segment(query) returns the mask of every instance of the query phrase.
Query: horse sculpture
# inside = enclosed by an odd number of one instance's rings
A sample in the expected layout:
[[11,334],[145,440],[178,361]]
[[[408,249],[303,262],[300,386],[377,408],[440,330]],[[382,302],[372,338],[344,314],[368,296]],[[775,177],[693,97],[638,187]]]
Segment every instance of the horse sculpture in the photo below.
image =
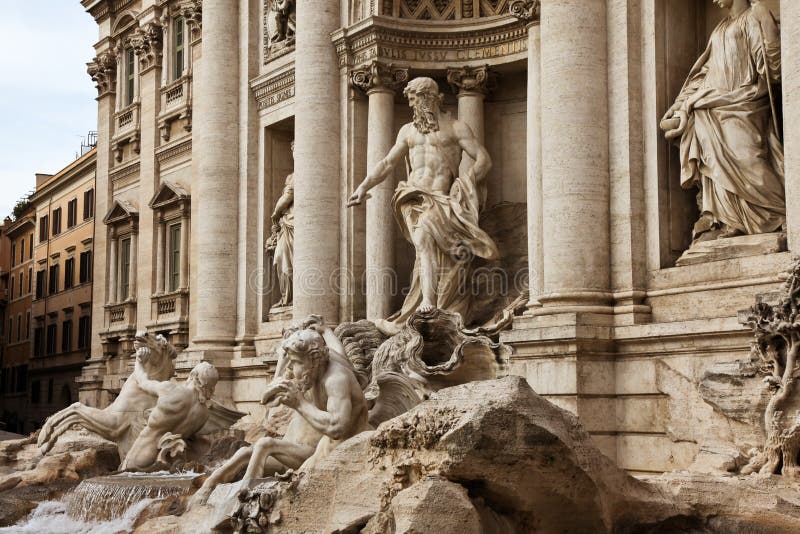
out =
[[[75,403],[48,418],[39,435],[37,443],[43,454],[48,452],[55,444],[60,436],[75,425],[80,426],[105,438],[116,443],[120,450],[120,457],[124,458],[133,442],[147,421],[147,412],[156,405],[157,398],[142,389],[133,376],[126,381],[114,402],[104,409],[93,408],[79,403]],[[141,369],[150,380],[167,381],[175,375],[174,361],[177,355],[176,351],[163,336],[139,332],[134,339],[136,367]]]

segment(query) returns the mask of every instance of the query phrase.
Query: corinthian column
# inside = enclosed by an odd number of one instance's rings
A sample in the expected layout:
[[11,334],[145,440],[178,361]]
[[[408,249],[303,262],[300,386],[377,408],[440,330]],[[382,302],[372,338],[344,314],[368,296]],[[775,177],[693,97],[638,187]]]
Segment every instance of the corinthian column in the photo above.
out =
[[[386,319],[392,312],[392,299],[397,287],[394,234],[395,224],[391,202],[395,185],[392,180],[386,180],[371,190],[371,197],[366,204],[366,289],[367,295],[366,310],[367,320]],[[394,99],[396,87],[408,80],[408,68],[394,68],[375,61],[369,65],[354,69],[351,73],[351,81],[353,85],[365,91],[368,96],[367,168],[371,169],[384,158],[394,144]]]
[[[490,88],[491,75],[487,66],[477,67],[449,68],[447,74],[447,81],[457,95],[458,105],[458,119],[469,125],[478,140],[483,144],[485,136],[484,105],[484,99]],[[467,170],[474,162],[464,153],[459,170],[461,176]]]
[[611,311],[609,249],[608,93],[607,89],[606,0],[542,0],[541,8],[541,131],[546,133],[542,138],[543,265],[544,269],[543,291],[539,298],[544,307],[534,313],[555,313],[563,311],[581,311],[607,313]]
[[[340,24],[340,3],[327,0],[304,0],[297,3],[297,20],[295,66],[296,109],[295,122],[295,223],[293,301],[293,316],[299,319],[313,313],[322,314],[329,323],[337,323],[339,306],[338,284],[339,250],[339,211],[342,201],[340,190],[340,132],[339,83],[340,77],[338,61],[330,35]],[[208,21],[207,11],[204,4],[204,18]]]
[[538,0],[513,0],[510,4],[510,13],[526,24],[528,35],[527,99],[526,119],[526,176],[527,227],[528,247],[528,282],[530,293],[528,308],[535,309],[541,306],[538,297],[542,291],[543,281],[542,227],[543,223],[542,204],[542,161],[541,138],[541,64],[540,5]]
[[237,271],[234,267],[237,255],[238,190],[236,177],[238,173],[238,82],[239,48],[238,3],[230,0],[203,0],[202,55],[196,74],[194,94],[195,104],[193,139],[193,150],[198,159],[198,172],[195,178],[197,191],[192,197],[198,201],[197,213],[202,214],[195,222],[196,232],[194,236],[198,254],[196,296],[196,327],[192,344],[195,350],[232,349],[236,333],[237,291]]

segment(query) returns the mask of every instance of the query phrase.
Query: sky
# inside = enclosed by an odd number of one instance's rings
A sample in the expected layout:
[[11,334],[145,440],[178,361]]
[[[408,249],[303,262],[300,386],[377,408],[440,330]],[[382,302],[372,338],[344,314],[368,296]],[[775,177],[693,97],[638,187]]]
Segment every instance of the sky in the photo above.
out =
[[83,10],[79,0],[0,0],[0,125],[0,220],[10,213],[16,201],[35,187],[35,172],[54,174],[74,160],[80,149],[81,141],[97,124],[96,91],[86,71],[86,63],[94,57],[93,45],[98,39],[98,28],[91,16]]

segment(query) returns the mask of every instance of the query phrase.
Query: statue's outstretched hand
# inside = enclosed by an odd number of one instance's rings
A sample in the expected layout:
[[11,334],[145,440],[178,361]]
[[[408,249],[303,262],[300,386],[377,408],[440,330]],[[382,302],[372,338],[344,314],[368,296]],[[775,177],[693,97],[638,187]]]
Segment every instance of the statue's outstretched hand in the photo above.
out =
[[346,205],[348,207],[359,205],[366,199],[370,197],[365,190],[360,186],[352,193],[352,194],[348,199]]

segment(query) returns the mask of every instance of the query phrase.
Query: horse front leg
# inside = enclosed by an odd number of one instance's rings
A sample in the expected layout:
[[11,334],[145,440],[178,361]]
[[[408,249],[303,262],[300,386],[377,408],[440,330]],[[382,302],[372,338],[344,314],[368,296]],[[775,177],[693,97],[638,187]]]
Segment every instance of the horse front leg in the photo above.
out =
[[52,432],[51,436],[47,441],[42,448],[42,452],[45,453],[50,450],[60,436],[76,424],[86,429],[99,435],[105,439],[114,440],[120,430],[119,414],[114,412],[110,412],[81,405],[73,407],[69,415],[62,417]]

